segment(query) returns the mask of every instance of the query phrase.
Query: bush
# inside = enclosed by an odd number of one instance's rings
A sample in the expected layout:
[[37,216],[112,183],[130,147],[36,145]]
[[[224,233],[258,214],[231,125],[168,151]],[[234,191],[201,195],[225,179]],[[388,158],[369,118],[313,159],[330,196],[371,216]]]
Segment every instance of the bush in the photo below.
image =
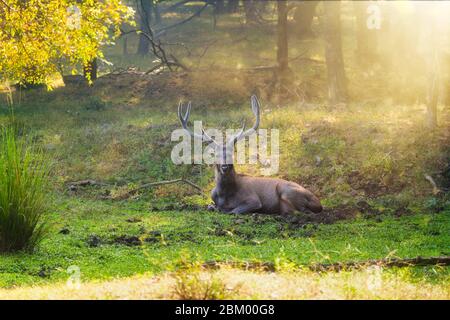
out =
[[18,138],[13,127],[0,128],[0,252],[10,252],[20,250],[31,250],[42,240],[46,232],[46,224],[43,220],[43,215],[47,208],[46,192],[48,179],[48,167],[47,162],[41,150],[24,138]]
[[228,295],[225,285],[222,281],[213,274],[205,272],[201,272],[200,270],[183,270],[176,273],[175,297],[182,300],[220,300],[227,299]]

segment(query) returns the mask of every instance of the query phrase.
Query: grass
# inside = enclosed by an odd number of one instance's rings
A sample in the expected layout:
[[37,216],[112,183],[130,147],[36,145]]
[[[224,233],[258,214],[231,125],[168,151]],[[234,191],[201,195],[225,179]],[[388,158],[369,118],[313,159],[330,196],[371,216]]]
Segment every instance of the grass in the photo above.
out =
[[[211,293],[211,279],[214,279],[215,292],[220,292],[219,298],[225,296],[229,299],[390,299],[394,300],[405,299],[437,299],[448,300],[450,296],[449,286],[438,284],[433,285],[411,278],[409,270],[388,270],[381,268],[373,268],[335,273],[331,272],[321,274],[303,270],[294,272],[268,273],[253,271],[246,271],[225,268],[215,271],[199,270],[193,286],[191,278],[187,289],[183,290],[180,296],[180,280],[175,273],[167,273],[157,276],[144,275],[104,282],[81,283],[79,287],[75,288],[62,284],[28,288],[6,289],[0,289],[0,299],[179,299],[194,298],[201,299],[205,297],[202,293]],[[217,295],[207,294],[207,298],[217,298]]]
[[19,132],[12,127],[0,128],[0,252],[9,252],[23,250],[32,250],[45,237],[46,226],[44,221],[44,215],[47,208],[47,201],[46,196],[48,180],[48,163],[41,150],[33,146],[32,142],[16,136]]
[[[177,102],[173,92],[154,100],[145,100],[146,89],[130,94],[117,88],[114,96],[109,94],[115,84],[107,83],[95,92],[89,92],[82,97],[70,88],[56,89],[52,92],[29,92],[15,110],[17,120],[27,124],[26,134],[40,145],[55,161],[52,179],[54,187],[51,212],[48,216],[51,225],[50,235],[33,254],[21,253],[0,256],[0,287],[11,287],[55,283],[68,280],[67,268],[73,265],[80,267],[82,281],[105,280],[148,272],[159,273],[176,266],[181,255],[188,250],[198,261],[211,260],[274,261],[281,256],[297,265],[313,263],[371,259],[392,256],[404,257],[446,255],[448,251],[450,218],[448,199],[445,194],[435,195],[424,174],[432,174],[441,186],[446,180],[439,180],[439,174],[445,167],[448,151],[447,113],[441,109],[441,125],[434,134],[427,133],[422,126],[422,111],[387,104],[368,106],[356,104],[349,105],[347,110],[330,110],[322,106],[305,108],[290,104],[281,109],[263,101],[262,127],[280,129],[280,176],[297,182],[311,189],[320,196],[327,210],[317,221],[310,217],[299,216],[299,223],[279,221],[276,217],[236,217],[203,211],[208,198],[183,185],[174,185],[145,190],[128,201],[101,200],[101,196],[118,194],[144,182],[185,177],[202,186],[207,193],[212,187],[212,169],[205,166],[174,166],[170,160],[170,132],[178,126],[175,111]],[[199,94],[200,105],[194,103],[193,119],[203,118],[208,127],[218,126],[224,128],[239,125],[240,113],[251,111],[246,99],[225,109],[222,104],[204,104],[209,98]],[[416,275],[427,282],[448,283],[448,269],[425,268]],[[65,182],[91,178],[110,183],[113,187],[87,187],[69,191]],[[240,165],[238,171],[259,175],[259,169]],[[221,89],[213,87],[210,94],[217,95]],[[0,118],[7,122],[7,109]],[[105,107],[98,108],[100,98]],[[126,220],[136,218],[135,224]]]
[[[82,281],[130,276],[146,272],[157,273],[180,267],[183,257],[189,256],[193,263],[209,260],[228,261],[273,261],[280,260],[298,265],[320,262],[354,261],[390,257],[403,257],[448,255],[448,247],[450,231],[450,214],[449,210],[436,214],[417,214],[398,218],[387,214],[374,219],[358,218],[351,221],[344,221],[333,224],[308,224],[301,226],[268,216],[257,217],[247,216],[237,217],[202,211],[149,211],[147,202],[117,204],[69,198],[57,201],[58,205],[51,217],[51,237],[43,241],[36,252],[5,255],[0,256],[0,287],[43,284],[64,281],[69,277],[67,269],[74,264],[80,268]],[[418,277],[433,282],[449,282],[449,269],[426,268]]]

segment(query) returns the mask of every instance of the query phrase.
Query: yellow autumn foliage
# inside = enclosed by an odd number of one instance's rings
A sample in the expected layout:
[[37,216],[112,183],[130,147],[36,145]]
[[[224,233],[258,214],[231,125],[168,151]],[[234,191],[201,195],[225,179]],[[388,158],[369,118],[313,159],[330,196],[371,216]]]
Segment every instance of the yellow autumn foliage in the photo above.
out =
[[60,70],[61,66],[68,66],[85,65],[95,57],[102,57],[101,49],[103,45],[110,44],[120,33],[119,25],[132,21],[134,11],[119,0],[110,0],[106,1],[96,0],[77,1],[71,0],[0,0],[0,79],[23,83],[30,83],[35,84],[42,83],[49,84],[50,77]]

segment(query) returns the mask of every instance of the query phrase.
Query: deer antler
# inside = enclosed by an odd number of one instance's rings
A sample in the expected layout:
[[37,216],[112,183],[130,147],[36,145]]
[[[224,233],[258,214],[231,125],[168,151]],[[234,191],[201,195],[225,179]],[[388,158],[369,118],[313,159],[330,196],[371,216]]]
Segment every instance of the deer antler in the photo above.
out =
[[191,107],[191,102],[188,103],[186,111],[183,117],[183,105],[180,100],[180,102],[178,108],[178,117],[180,121],[183,128],[193,137],[197,139],[199,139],[206,142],[211,142],[217,145],[216,141],[206,134],[206,133],[202,126],[202,133],[201,135],[193,132],[193,131],[188,128],[188,120],[190,115]]
[[251,105],[254,116],[255,115],[256,119],[254,124],[253,127],[245,131],[245,125],[246,127],[245,121],[244,119],[243,124],[241,130],[235,135],[230,139],[228,140],[227,145],[233,145],[238,141],[244,138],[253,134],[258,129],[260,121],[260,105],[256,95],[252,95],[251,98]]

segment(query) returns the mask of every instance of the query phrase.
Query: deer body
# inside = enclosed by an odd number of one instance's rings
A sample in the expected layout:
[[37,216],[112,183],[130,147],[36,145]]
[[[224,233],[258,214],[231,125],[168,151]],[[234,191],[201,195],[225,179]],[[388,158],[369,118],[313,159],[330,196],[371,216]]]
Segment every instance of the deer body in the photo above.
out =
[[192,136],[205,142],[211,142],[215,147],[217,161],[215,167],[215,174],[216,186],[212,192],[212,199],[219,210],[223,212],[239,214],[246,213],[254,213],[279,214],[286,215],[292,213],[297,210],[300,211],[309,210],[316,213],[323,211],[320,201],[313,193],[296,183],[287,181],[282,179],[263,177],[253,177],[236,173],[233,165],[234,149],[234,145],[237,141],[255,133],[259,126],[260,118],[260,107],[257,97],[252,95],[251,100],[252,110],[256,118],[254,126],[248,130],[245,130],[245,122],[239,133],[234,136],[224,144],[219,144],[202,130],[202,134],[198,134],[193,132],[188,128],[187,124],[191,108],[190,102],[184,115],[183,114],[181,102],[178,108],[178,116],[183,128]]
[[212,199],[219,210],[223,212],[236,214],[249,213],[279,214],[286,215],[290,214],[297,210],[302,211],[309,210],[316,213],[322,211],[322,207],[318,198],[309,191],[296,183],[287,181],[282,179],[262,177],[255,177],[238,174],[232,168],[224,174],[216,167],[216,186],[212,192]]

